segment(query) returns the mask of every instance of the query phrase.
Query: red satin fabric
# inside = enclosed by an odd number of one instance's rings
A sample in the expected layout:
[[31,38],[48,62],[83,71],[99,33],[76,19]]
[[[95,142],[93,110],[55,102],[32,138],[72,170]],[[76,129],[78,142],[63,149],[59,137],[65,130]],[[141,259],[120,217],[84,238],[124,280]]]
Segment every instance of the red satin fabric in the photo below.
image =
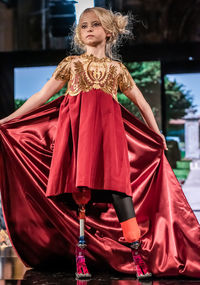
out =
[[66,193],[78,192],[77,186],[84,186],[92,189],[107,190],[112,190],[126,193],[127,195],[132,196],[132,190],[130,180],[130,165],[128,157],[128,151],[123,122],[121,115],[120,105],[115,101],[111,95],[104,92],[100,89],[93,89],[88,92],[81,92],[76,96],[66,96],[61,104],[60,109],[55,142],[46,195],[48,197],[54,196]]
[[[62,102],[67,109],[69,101],[63,96],[23,116],[0,126],[1,140],[1,160],[0,164],[1,178],[0,183],[4,216],[9,234],[13,245],[25,265],[33,267],[63,260],[74,262],[74,254],[79,232],[79,221],[75,210],[71,209],[61,200],[57,201],[46,197],[46,191],[50,167],[59,119],[59,112]],[[185,275],[195,277],[200,277],[200,226],[182,191],[181,187],[174,174],[165,156],[162,141],[159,135],[154,132],[119,104],[121,111],[127,144],[131,175],[131,187],[135,210],[142,237],[142,247],[145,259],[154,275],[160,276]],[[107,266],[123,273],[136,274],[131,255],[131,250],[124,245],[122,230],[112,204],[107,203],[101,204],[93,202],[86,219],[86,226],[85,235],[88,246],[86,252],[88,266]],[[68,133],[63,133],[63,137],[68,141]],[[69,166],[66,161],[66,168]]]

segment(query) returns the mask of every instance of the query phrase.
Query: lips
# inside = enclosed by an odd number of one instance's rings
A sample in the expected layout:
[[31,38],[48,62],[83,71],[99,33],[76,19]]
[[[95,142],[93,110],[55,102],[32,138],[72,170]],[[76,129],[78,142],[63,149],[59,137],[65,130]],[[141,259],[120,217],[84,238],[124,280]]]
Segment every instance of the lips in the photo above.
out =
[[95,37],[92,35],[89,35],[85,38],[91,37]]

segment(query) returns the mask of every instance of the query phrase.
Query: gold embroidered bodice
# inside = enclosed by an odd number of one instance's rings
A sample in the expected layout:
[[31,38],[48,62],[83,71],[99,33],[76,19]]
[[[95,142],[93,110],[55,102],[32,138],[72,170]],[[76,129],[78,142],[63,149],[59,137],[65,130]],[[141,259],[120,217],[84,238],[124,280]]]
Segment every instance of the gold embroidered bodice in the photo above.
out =
[[111,94],[114,99],[118,102],[117,95],[118,86],[123,93],[127,89],[133,87],[135,83],[127,69],[121,62],[111,60],[110,58],[106,57],[100,59],[92,55],[83,54],[79,56],[69,56],[63,59],[59,64],[53,74],[54,78],[58,80],[63,80],[68,81],[68,87],[66,93],[72,96],[76,96],[82,91],[88,92],[92,89],[100,89],[107,93]]

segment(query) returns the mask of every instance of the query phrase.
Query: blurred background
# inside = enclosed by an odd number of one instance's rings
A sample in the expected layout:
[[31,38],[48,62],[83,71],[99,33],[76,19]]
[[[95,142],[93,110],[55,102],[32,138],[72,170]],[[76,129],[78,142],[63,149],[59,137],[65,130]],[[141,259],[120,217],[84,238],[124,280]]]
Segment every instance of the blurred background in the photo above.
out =
[[[126,65],[135,81],[152,108],[154,114],[160,129],[166,137],[169,150],[165,154],[177,178],[181,184],[185,194],[193,210],[200,222],[200,133],[199,129],[200,121],[200,90],[199,86],[200,76],[200,0],[194,0],[103,0],[82,0],[78,1],[56,0],[0,0],[0,118],[5,117],[24,103],[26,99],[39,90],[51,76],[58,63],[66,56],[70,54],[72,31],[73,24],[77,22],[82,11],[88,7],[99,6],[122,12],[124,14],[131,12],[134,17],[133,29],[134,39],[126,40],[123,45],[119,47],[119,52],[122,56],[122,61]],[[142,121],[140,113],[134,105],[125,95],[118,93],[119,102]],[[51,100],[65,93],[66,87],[56,94]]]

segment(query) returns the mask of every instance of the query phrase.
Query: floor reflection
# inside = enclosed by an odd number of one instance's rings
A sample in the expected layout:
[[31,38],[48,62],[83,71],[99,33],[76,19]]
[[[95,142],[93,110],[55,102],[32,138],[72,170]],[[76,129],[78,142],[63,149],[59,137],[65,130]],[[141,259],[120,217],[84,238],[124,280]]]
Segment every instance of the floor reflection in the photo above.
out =
[[168,277],[164,278],[157,278],[153,277],[152,280],[140,281],[135,278],[135,276],[125,275],[118,273],[114,274],[108,273],[102,273],[98,272],[93,274],[92,278],[89,280],[75,280],[74,276],[74,272],[70,272],[62,271],[58,272],[48,271],[41,271],[25,267],[12,248],[13,247],[7,247],[5,248],[0,248],[0,285],[55,285],[97,285],[160,285],[180,285],[185,284],[190,285],[200,285],[200,280],[181,277],[181,278]]

